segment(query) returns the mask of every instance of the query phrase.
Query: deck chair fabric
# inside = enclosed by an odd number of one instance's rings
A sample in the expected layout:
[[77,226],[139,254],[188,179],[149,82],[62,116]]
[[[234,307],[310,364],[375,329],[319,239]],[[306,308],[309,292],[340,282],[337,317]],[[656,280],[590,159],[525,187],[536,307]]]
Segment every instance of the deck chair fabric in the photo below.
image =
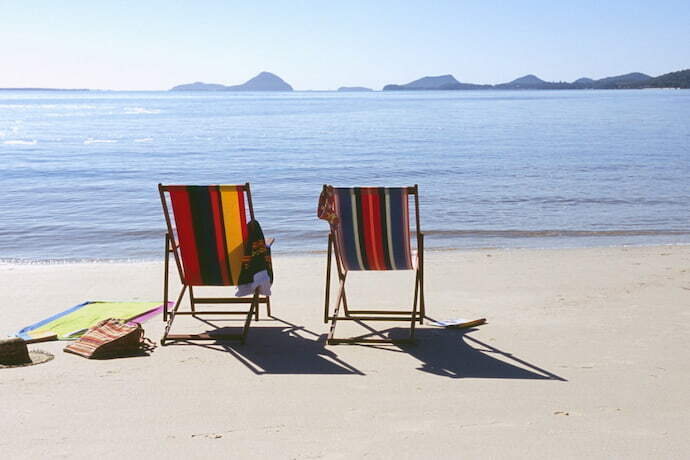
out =
[[[326,292],[324,322],[332,321],[328,343],[387,342],[405,342],[413,340],[415,323],[423,321],[424,311],[423,282],[423,234],[419,227],[418,187],[335,187],[324,185],[317,212],[319,217],[329,222],[331,226],[327,255]],[[414,300],[411,310],[353,310],[348,307],[345,284],[348,271],[371,271],[375,270],[415,270]],[[410,337],[402,340],[357,338],[337,339],[333,336],[337,320],[410,321]],[[330,313],[329,300],[332,252],[334,252],[340,285],[333,316]],[[411,248],[409,201],[410,195],[414,196],[415,225],[417,236],[417,255]],[[342,305],[344,316],[339,315]]]
[[335,209],[340,225],[335,226],[335,232],[341,259],[346,270],[405,270],[413,268],[412,256],[410,245],[408,197],[407,188],[392,188],[356,187],[354,188],[334,188]]
[[[168,323],[162,342],[169,340],[192,340],[245,339],[252,314],[258,320],[258,303],[266,303],[270,314],[270,284],[272,280],[270,249],[265,243],[260,225],[254,219],[249,183],[242,185],[217,185],[203,186],[181,185],[158,185],[168,231],[166,235],[165,276],[164,296],[167,301],[169,254],[173,254],[183,288],[171,312],[164,309],[164,320]],[[190,314],[196,316],[207,314],[248,314],[242,334],[203,334],[191,335],[169,334],[169,329],[176,314]],[[236,295],[254,294],[252,299],[232,298],[196,298],[193,292],[194,286],[237,286]],[[251,303],[249,311],[216,311],[200,312],[195,309],[196,304],[208,304]],[[192,312],[178,312],[179,304],[187,288]],[[247,222],[247,208],[252,219]],[[172,209],[172,216],[168,207],[168,198]]]
[[230,286],[238,283],[245,242],[248,234],[247,229],[243,186],[168,186],[173,210],[186,282],[190,285],[202,286],[221,285]]

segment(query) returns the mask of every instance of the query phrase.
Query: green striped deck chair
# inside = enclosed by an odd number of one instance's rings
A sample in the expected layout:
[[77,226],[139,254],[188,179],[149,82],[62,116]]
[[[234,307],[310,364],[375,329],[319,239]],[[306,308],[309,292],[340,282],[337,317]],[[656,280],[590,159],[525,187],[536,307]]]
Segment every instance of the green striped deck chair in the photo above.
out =
[[[422,323],[425,314],[423,272],[423,234],[420,228],[418,186],[402,187],[359,187],[343,188],[324,185],[319,207],[318,216],[331,222],[331,232],[328,237],[324,321],[331,324],[327,342],[331,344],[346,343],[406,343],[414,341],[415,323]],[[349,308],[345,287],[347,276],[350,271],[381,271],[386,270],[414,270],[414,297],[410,310],[358,310]],[[340,320],[359,321],[401,321],[410,323],[409,337],[397,339],[385,338],[379,334],[379,338],[371,338],[372,333],[365,336],[349,338],[334,338],[336,323]],[[332,259],[333,253],[340,283],[333,314],[330,313],[330,290]],[[416,255],[411,247],[410,216],[410,197],[413,201],[417,248]]]
[[[255,222],[249,182],[243,185],[219,185],[199,186],[158,184],[167,230],[165,238],[164,279],[164,305],[168,305],[169,266],[170,254],[173,255],[182,286],[176,302],[171,309],[164,307],[165,330],[161,342],[164,346],[169,341],[217,340],[239,340],[244,343],[252,318],[259,319],[259,305],[265,303],[270,317],[270,295],[261,295],[259,288],[254,289],[252,297],[197,297],[194,293],[194,286],[238,286],[243,264],[248,258],[245,252],[249,234],[246,212],[248,207],[251,223]],[[213,331],[201,334],[169,334],[176,315],[191,315],[199,318],[205,315],[246,315],[243,330],[237,334],[230,334]],[[249,304],[248,310],[236,311],[198,310],[196,306],[201,304]],[[191,311],[180,311],[179,307],[186,291],[189,295]],[[270,263],[270,249],[271,241],[265,242],[267,250],[266,260]]]

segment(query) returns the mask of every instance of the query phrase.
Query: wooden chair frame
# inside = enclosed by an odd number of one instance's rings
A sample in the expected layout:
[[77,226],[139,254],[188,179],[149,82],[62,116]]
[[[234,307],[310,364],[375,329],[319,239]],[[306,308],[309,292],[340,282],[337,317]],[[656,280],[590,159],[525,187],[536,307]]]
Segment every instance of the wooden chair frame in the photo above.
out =
[[[163,320],[166,324],[161,344],[174,341],[239,340],[241,344],[245,342],[252,319],[259,320],[259,304],[266,304],[268,317],[271,317],[270,296],[261,296],[257,288],[251,298],[233,297],[195,297],[193,287],[186,280],[181,257],[179,243],[175,241],[171,218],[165,193],[170,186],[159,184],[158,186],[167,228],[165,236],[164,281],[163,295],[164,299]],[[215,333],[189,334],[170,334],[170,330],[176,315],[189,315],[196,317],[203,315],[246,315],[242,332],[238,334]],[[169,288],[169,264],[170,254],[173,254],[182,287],[173,308],[168,310]],[[251,304],[247,311],[200,311],[196,309],[196,304]],[[250,219],[254,220],[254,214],[251,197],[250,185],[247,181],[244,185],[235,185],[241,187],[247,198],[247,205],[249,209]],[[191,311],[178,311],[186,290],[188,289]],[[266,243],[269,248],[273,241],[272,239]],[[236,286],[221,286],[228,288]]]
[[[415,327],[416,323],[422,324],[425,316],[423,261],[424,235],[420,228],[418,184],[411,187],[407,187],[408,194],[414,196],[415,221],[415,227],[417,239],[417,266],[415,270],[415,279],[414,296],[411,310],[357,310],[349,309],[345,288],[348,271],[344,266],[340,256],[340,252],[337,241],[332,232],[328,234],[328,242],[324,315],[324,323],[331,322],[327,341],[329,345],[342,344],[373,343],[386,343],[395,344],[413,343],[415,339]],[[410,329],[408,338],[394,339],[357,337],[343,338],[335,338],[335,331],[337,320],[346,321],[401,321],[410,323]],[[338,292],[333,314],[329,311],[331,274],[333,253],[335,253],[335,260],[339,285]],[[343,308],[343,315],[339,315],[341,304]]]

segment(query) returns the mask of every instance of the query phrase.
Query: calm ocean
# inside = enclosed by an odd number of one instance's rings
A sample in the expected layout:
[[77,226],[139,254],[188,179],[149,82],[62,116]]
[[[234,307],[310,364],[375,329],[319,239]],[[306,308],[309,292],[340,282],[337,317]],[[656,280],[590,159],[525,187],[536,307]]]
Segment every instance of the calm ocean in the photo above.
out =
[[327,225],[315,217],[317,198],[324,182],[340,185],[420,185],[422,226],[430,248],[527,247],[569,247],[629,244],[690,243],[690,90],[622,90],[614,91],[482,91],[354,93],[316,92],[278,93],[78,92],[0,91],[0,260],[161,259],[164,227],[156,183],[251,183],[256,213],[267,235],[277,237],[275,252],[311,252],[325,249]]

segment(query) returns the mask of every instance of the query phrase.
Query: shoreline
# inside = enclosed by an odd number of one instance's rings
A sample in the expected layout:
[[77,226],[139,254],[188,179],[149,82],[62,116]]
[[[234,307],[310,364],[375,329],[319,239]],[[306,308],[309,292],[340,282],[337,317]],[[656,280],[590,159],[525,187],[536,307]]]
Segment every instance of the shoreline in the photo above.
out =
[[[486,251],[569,251],[605,249],[641,248],[690,247],[690,242],[677,242],[664,244],[656,243],[597,245],[590,246],[530,247],[526,246],[504,247],[493,246],[479,247],[425,247],[425,253],[472,253]],[[84,258],[74,259],[38,259],[0,258],[0,267],[7,266],[46,266],[116,264],[151,264],[162,263],[163,255],[158,258],[137,259],[133,258],[121,259]],[[327,250],[297,251],[274,251],[272,253],[274,259],[278,257],[294,258],[303,257],[322,257],[326,255]]]

